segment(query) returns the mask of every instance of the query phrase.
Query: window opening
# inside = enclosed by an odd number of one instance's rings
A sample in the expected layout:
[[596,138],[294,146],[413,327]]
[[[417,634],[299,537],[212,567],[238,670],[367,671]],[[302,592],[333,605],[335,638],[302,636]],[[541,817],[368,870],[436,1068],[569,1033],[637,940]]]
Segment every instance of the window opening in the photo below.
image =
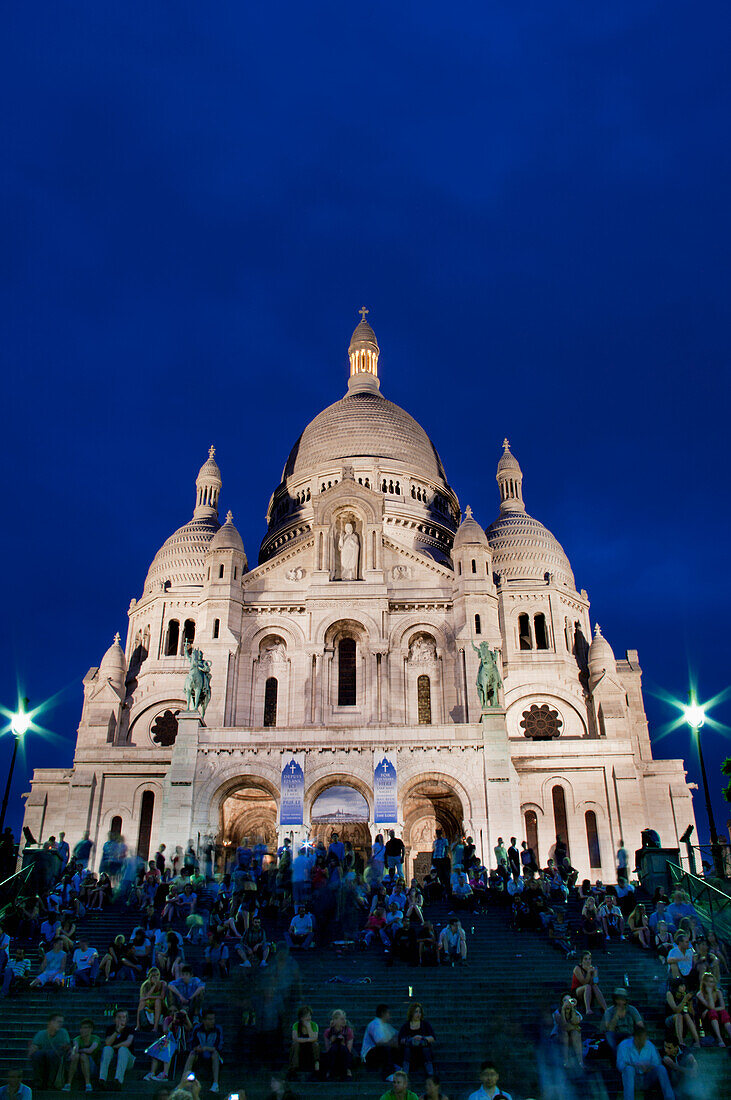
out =
[[524,815],[526,840],[529,848],[532,849],[536,866],[540,868],[540,858],[538,844],[538,828],[537,815],[534,810],[527,810]]
[[143,861],[147,861],[149,857],[150,845],[155,797],[153,792],[148,790],[143,793],[141,801],[139,826],[137,848],[137,857]]
[[563,787],[557,785],[553,787],[552,795],[555,830],[556,838],[562,840],[566,846],[567,853],[570,859],[565,795]]
[[278,680],[274,677],[270,677],[266,680],[265,689],[264,714],[263,725],[266,727],[276,727],[278,690]]
[[220,626],[220,619],[216,618],[213,625],[213,633],[212,635],[214,639],[219,638]]
[[356,706],[356,641],[352,638],[347,637],[340,640],[338,648],[338,706]]
[[178,650],[180,629],[178,620],[171,620],[168,624],[165,646],[165,655],[176,655]]
[[481,634],[481,618],[479,614],[475,614],[474,618],[475,630],[475,634]]
[[589,856],[589,861],[591,869],[601,869],[601,855],[598,834],[596,815],[594,811],[586,811],[585,818]]
[[519,649],[525,651],[532,650],[532,639],[530,622],[530,618],[527,613],[519,614],[518,621]]
[[417,680],[418,720],[419,724],[431,724],[431,706],[430,677],[427,675],[420,675]]
[[539,613],[534,616],[534,625],[536,645],[536,649],[541,650],[546,650],[549,648],[547,626],[544,613]]

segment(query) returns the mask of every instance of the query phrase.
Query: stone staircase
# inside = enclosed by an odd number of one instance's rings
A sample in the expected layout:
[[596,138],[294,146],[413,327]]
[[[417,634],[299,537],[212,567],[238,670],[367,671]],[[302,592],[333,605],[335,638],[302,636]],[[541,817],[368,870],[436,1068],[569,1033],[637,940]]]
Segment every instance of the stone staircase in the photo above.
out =
[[[229,981],[208,981],[205,1002],[215,1009],[227,1039],[221,1094],[246,1087],[249,1100],[266,1091],[269,1069],[286,1066],[286,1051],[263,1047],[253,1030],[241,1027],[243,1016],[266,990],[276,986],[281,995],[287,1034],[298,1003],[309,1003],[322,1032],[335,1008],[344,1008],[355,1031],[358,1051],[364,1029],[379,1002],[390,1004],[394,1025],[399,1026],[412,999],[421,1001],[437,1036],[433,1059],[451,1100],[460,1100],[476,1088],[480,1060],[491,1057],[501,1068],[501,1083],[515,1098],[540,1096],[539,1064],[545,1049],[546,1018],[570,983],[574,960],[567,960],[540,934],[510,930],[507,912],[498,907],[462,918],[468,941],[468,967],[417,968],[397,959],[389,966],[380,950],[327,949],[294,953],[289,964],[284,951],[264,970],[234,969]],[[117,1006],[128,1008],[134,1023],[138,986],[130,982],[114,982],[97,988],[56,991],[35,990],[0,1002],[0,1046],[4,1068],[26,1065],[26,1044],[52,1010],[62,1011],[71,1035],[83,1016],[90,1015],[103,1030]],[[614,987],[628,979],[632,1002],[641,1010],[656,1041],[661,1041],[666,969],[655,958],[628,943],[614,944],[607,955],[594,953],[600,972],[600,985],[608,1000]],[[299,1082],[293,1087],[301,1100],[350,1096],[377,1099],[385,1091],[380,1081],[359,1067],[352,1083]],[[129,934],[137,921],[134,913],[118,908],[89,916],[80,925],[101,954],[117,933]],[[701,1052],[702,1071],[720,1098],[731,1095],[728,1053],[709,1048]],[[151,1095],[157,1086],[140,1080],[151,1064],[143,1052],[152,1038],[147,1034],[136,1036],[137,1062],[124,1090],[130,1095]],[[594,1074],[602,1073],[611,1098],[618,1094],[618,1078],[607,1062],[599,1061]],[[198,973],[203,947],[186,944],[186,956]],[[427,914],[436,924],[446,921],[447,907],[430,906]],[[268,922],[270,939],[282,939],[284,924]],[[584,1038],[593,1033],[599,1018],[597,1013],[584,1022]],[[424,1079],[417,1073],[413,1087],[421,1093]],[[332,983],[334,977],[346,978],[346,983]],[[568,908],[575,921],[576,903]]]

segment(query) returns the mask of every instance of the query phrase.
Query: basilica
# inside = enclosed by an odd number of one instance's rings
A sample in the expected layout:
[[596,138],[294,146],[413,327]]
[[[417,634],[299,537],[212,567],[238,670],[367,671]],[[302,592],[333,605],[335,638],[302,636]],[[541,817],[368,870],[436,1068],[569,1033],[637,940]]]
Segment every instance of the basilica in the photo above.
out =
[[[251,565],[230,510],[220,523],[221,473],[212,447],[196,478],[194,513],[156,552],[140,593],[130,603],[125,641],[119,636],[83,680],[84,698],[72,767],[34,771],[24,821],[37,838],[64,830],[72,843],[88,829],[98,857],[107,834],[119,832],[143,858],[163,841],[169,848],[214,837],[220,856],[248,837],[275,845],[288,835],[297,844],[339,830],[364,855],[376,834],[393,828],[406,845],[408,874],[422,871],[438,827],[451,839],[464,830],[488,867],[499,838],[527,839],[542,864],[560,834],[580,875],[613,882],[620,837],[629,851],[639,847],[641,830],[650,824],[670,848],[695,817],[682,760],[653,759],[636,649],[618,659],[592,618],[587,590],[577,589],[569,559],[557,538],[526,510],[522,468],[505,439],[497,463],[496,516],[486,528],[459,502],[434,444],[414,418],[381,394],[378,341],[364,311],[350,341],[347,392],[313,419],[293,445],[270,503],[257,565]],[[348,809],[322,812],[331,788],[350,788]]]

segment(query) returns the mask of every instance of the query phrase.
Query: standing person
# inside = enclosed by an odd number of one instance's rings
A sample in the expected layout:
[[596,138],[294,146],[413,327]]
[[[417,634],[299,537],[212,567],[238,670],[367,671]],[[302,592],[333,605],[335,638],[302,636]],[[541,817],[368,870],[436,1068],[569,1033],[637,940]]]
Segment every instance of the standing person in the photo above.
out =
[[91,1078],[95,1068],[95,1062],[99,1057],[102,1045],[102,1040],[94,1031],[94,1022],[88,1018],[81,1021],[79,1027],[79,1033],[75,1038],[71,1048],[67,1076],[62,1091],[70,1093],[72,1082],[80,1065],[86,1092],[92,1092]]
[[642,1025],[636,1028],[634,1035],[622,1041],[617,1049],[617,1067],[622,1078],[625,1100],[634,1100],[636,1084],[640,1083],[645,1093],[652,1084],[657,1083],[661,1089],[664,1100],[674,1100],[675,1096],[665,1067],[655,1046],[648,1040],[646,1028]]
[[392,1087],[387,1092],[383,1094],[380,1100],[418,1100],[418,1096],[409,1087],[409,1078],[407,1073],[402,1070],[394,1072]]
[[508,866],[511,873],[520,874],[520,854],[517,845],[517,837],[511,837],[510,841],[510,845],[507,851]]
[[34,1087],[40,1090],[47,1088],[54,1088],[57,1077],[62,1071],[63,1063],[71,1044],[69,1034],[63,1026],[65,1017],[59,1013],[52,1013],[48,1018],[46,1028],[38,1031],[29,1044],[28,1053],[33,1067]]
[[161,842],[155,856],[155,864],[157,869],[160,873],[161,881],[164,881],[166,868],[166,845]]
[[401,1052],[401,1063],[404,1071],[408,1074],[412,1065],[423,1063],[427,1075],[431,1075],[434,1071],[432,1056],[432,1048],[435,1042],[435,1036],[432,1026],[424,1017],[423,1008],[420,1003],[414,1002],[408,1009],[406,1021],[399,1031],[398,1041]]
[[538,869],[533,849],[529,847],[527,841],[522,841],[521,845],[520,860],[524,876],[529,872],[534,872]]
[[395,832],[392,828],[389,832],[389,839],[385,845],[386,864],[391,880],[395,877],[399,878],[403,876],[403,862],[405,855],[405,848],[401,839],[395,837]]
[[616,857],[617,863],[617,879],[629,879],[628,868],[629,857],[622,838],[620,838]]
[[81,840],[78,841],[73,850],[73,859],[80,867],[83,874],[88,865],[93,847],[93,843],[90,839],[89,832],[87,829],[83,834]]
[[135,1059],[131,1049],[133,1044],[134,1031],[128,1022],[128,1014],[126,1010],[117,1010],[113,1022],[106,1030],[104,1045],[101,1056],[101,1063],[99,1075],[100,1084],[105,1087],[111,1066],[116,1058],[115,1079],[122,1086],[126,1072],[134,1063]]
[[296,907],[306,905],[309,900],[311,888],[312,859],[308,854],[306,845],[302,845],[292,863],[292,888],[293,902]]
[[500,1097],[504,1100],[512,1100],[510,1094],[501,1089],[498,1084],[499,1078],[499,1073],[494,1063],[490,1061],[485,1061],[481,1063],[480,1076],[481,1087],[470,1095],[469,1100],[495,1100],[496,1097]]
[[382,834],[378,833],[372,846],[370,864],[372,869],[371,882],[372,888],[378,886],[382,882],[385,866],[385,846]]
[[365,1029],[361,1050],[361,1059],[367,1068],[380,1070],[382,1079],[387,1080],[393,1072],[397,1045],[396,1039],[397,1033],[390,1022],[391,1018],[390,1007],[385,1004],[379,1004],[376,1009],[376,1014]]
[[57,844],[57,852],[61,859],[61,872],[65,869],[68,863],[70,855],[70,848],[68,843],[65,839],[65,832],[60,832]]
[[435,868],[440,881],[445,888],[448,887],[451,869],[449,854],[449,844],[441,829],[437,828],[432,850],[432,863]]
[[502,837],[498,837],[497,843],[494,848],[494,852],[497,868],[500,868],[502,864],[507,868],[508,860],[507,851]]

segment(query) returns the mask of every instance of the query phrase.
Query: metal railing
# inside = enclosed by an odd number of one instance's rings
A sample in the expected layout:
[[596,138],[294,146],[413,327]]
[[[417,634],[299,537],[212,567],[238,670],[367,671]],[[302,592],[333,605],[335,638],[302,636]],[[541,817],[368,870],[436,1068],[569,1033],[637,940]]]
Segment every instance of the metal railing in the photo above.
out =
[[12,908],[18,900],[24,896],[24,891],[28,884],[34,869],[33,865],[29,864],[0,883],[0,926],[3,921],[8,910]]
[[[686,843],[680,848],[680,865],[686,868],[693,874],[701,877],[717,879],[718,875],[715,864],[713,847],[709,844],[703,845],[693,845]],[[731,879],[731,847],[727,844],[719,844],[718,859],[724,878]]]
[[703,879],[668,860],[667,865],[673,886],[683,890],[688,894],[691,902],[705,920],[721,939],[731,940],[731,894],[725,892]]

